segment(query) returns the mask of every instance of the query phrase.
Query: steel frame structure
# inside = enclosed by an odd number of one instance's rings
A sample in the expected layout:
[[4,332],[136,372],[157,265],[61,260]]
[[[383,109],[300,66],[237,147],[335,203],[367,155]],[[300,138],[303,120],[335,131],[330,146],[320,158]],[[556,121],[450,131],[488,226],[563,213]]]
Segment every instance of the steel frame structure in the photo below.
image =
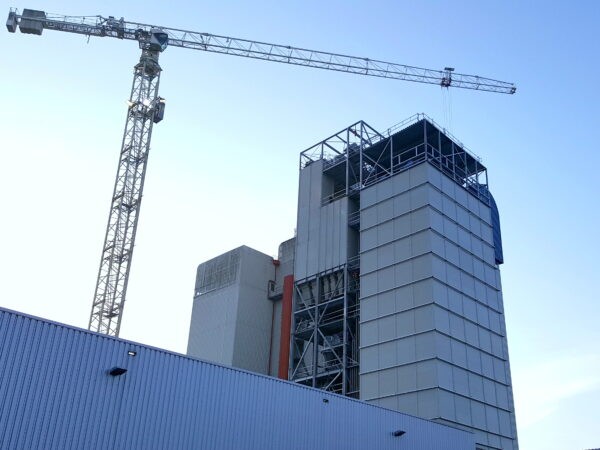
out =
[[358,268],[345,265],[326,272],[317,274],[313,277],[295,283],[292,343],[290,380],[310,386],[357,398],[359,394],[358,351],[359,338],[358,333],[359,312],[358,305],[359,286],[358,279]]
[[[323,173],[334,179],[334,191],[326,193],[322,200],[323,204],[348,196],[355,199],[360,190],[424,161],[431,163],[437,167],[483,201],[489,204],[487,169],[481,164],[481,159],[426,114],[418,113],[397,124],[383,132],[379,132],[362,120],[357,122],[301,152],[300,157],[300,170],[317,160],[323,160]],[[414,146],[395,148],[393,136],[408,127],[422,127],[422,140]]]
[[[41,35],[44,29],[97,37],[109,37],[125,40],[137,41],[142,51],[140,62],[135,66],[134,79],[116,179],[89,324],[91,330],[118,336],[124,305],[141,201],[153,123],[161,120],[164,107],[158,96],[160,69],[157,56],[168,46],[178,47],[368,76],[507,94],[515,94],[515,84],[478,76],[455,73],[453,68],[434,70],[364,58],[198,32],[156,26],[101,16],[71,16],[52,14],[37,10],[25,9],[21,15],[16,9],[10,9],[6,25],[7,31]],[[347,152],[359,155],[359,164],[347,164],[346,185],[343,194],[349,196],[357,183],[361,187],[384,167],[362,150],[385,138],[363,122],[359,122],[346,130],[346,136],[336,136],[337,144],[346,145]],[[331,142],[331,150],[343,159],[343,155]],[[354,184],[347,183],[352,178]]]

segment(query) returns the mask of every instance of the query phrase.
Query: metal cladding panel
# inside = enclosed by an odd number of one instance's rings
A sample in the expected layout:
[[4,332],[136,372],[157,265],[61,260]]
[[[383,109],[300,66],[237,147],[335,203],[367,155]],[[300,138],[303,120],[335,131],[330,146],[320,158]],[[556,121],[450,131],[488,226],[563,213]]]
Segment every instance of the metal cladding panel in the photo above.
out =
[[233,366],[265,374],[269,373],[269,358],[273,320],[273,302],[268,299],[268,289],[269,281],[275,279],[275,267],[271,257],[243,245],[241,255],[239,295],[237,301],[237,311],[235,327],[235,338],[233,360]]
[[[474,449],[473,434],[321,391],[282,381],[193,359],[180,355],[58,324],[0,309],[0,448],[5,449],[193,449],[315,449],[400,449],[457,450]],[[128,369],[123,376],[109,376],[108,370],[116,366]],[[406,431],[402,437],[393,437],[393,431]],[[136,352],[135,356],[128,355],[128,351]]]
[[503,441],[502,448],[517,448],[517,442],[499,272],[494,255],[490,207],[430,164],[423,163],[361,191],[361,286],[360,365],[361,399],[427,418],[439,418],[473,430],[478,444],[495,448]]
[[300,280],[318,273],[338,267],[346,263],[348,256],[348,198],[344,197],[323,205],[324,191],[330,192],[333,188],[333,182],[322,174],[322,161],[313,163],[301,170],[300,175],[298,217],[296,244],[295,279]]
[[319,252],[320,214],[322,199],[322,185],[323,181],[322,170],[323,161],[318,161],[311,164],[300,171],[296,245],[296,258],[294,268],[294,276],[297,281],[319,272],[318,266],[319,262],[318,258]]
[[319,259],[318,272],[325,271],[345,264],[347,260],[348,238],[348,199],[345,197],[325,205],[321,208],[320,215],[319,246]]
[[237,283],[232,285],[205,293],[194,298],[188,341],[187,354],[193,357],[207,359],[221,364],[232,365],[234,358],[236,318],[238,313],[238,305],[240,293],[240,285]]
[[266,374],[269,369],[269,356],[273,314],[273,304],[268,298],[267,292],[269,281],[275,278],[275,268],[272,257],[245,246],[241,246],[199,266],[187,350],[188,355],[209,360],[217,363],[234,366]]

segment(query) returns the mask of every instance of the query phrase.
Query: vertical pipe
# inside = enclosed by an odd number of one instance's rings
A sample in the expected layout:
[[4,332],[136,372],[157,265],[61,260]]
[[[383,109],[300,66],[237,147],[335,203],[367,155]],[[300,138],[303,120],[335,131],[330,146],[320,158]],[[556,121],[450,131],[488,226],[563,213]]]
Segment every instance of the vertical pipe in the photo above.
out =
[[424,140],[423,139],[424,144],[425,160],[427,159],[427,120],[424,120],[423,126]]
[[359,189],[362,190],[363,186],[363,146],[362,133],[363,129],[362,122],[360,124],[360,132],[359,136],[360,140],[359,149]]
[[441,157],[442,153],[442,147],[441,136],[441,132],[438,128],[438,151],[439,157],[440,169],[441,171],[441,165],[442,161]]
[[288,275],[284,277],[283,284],[282,310],[281,317],[281,327],[280,340],[279,355],[278,378],[287,380],[289,376],[290,359],[291,339],[292,302],[294,286],[294,279],[293,275]]
[[479,165],[477,159],[475,159],[475,177],[477,188],[478,199],[481,200],[481,192],[479,182]]
[[346,196],[349,196],[350,192],[349,186],[350,184],[349,176],[350,154],[348,130],[347,132],[347,143],[345,151],[346,155],[346,171],[345,175],[346,179]]
[[342,343],[343,347],[342,364],[342,395],[347,395],[347,390],[348,360],[347,356],[348,334],[347,330],[348,328],[348,297],[347,293],[348,281],[348,265],[346,264],[343,271],[343,281],[344,285],[343,290],[343,303],[343,334]]
[[393,140],[392,136],[389,136],[388,139],[389,139],[390,149],[390,175],[393,175],[394,171],[394,167],[393,158],[394,154],[393,153]]
[[313,381],[312,386],[316,388],[316,381],[318,366],[318,339],[319,317],[319,307],[321,292],[321,277],[317,274],[315,281],[316,285],[315,306],[315,313],[314,315],[315,325],[313,333]]
[[[293,364],[296,352],[299,350],[296,346],[296,337],[290,332],[290,350],[288,358],[288,366],[287,379],[290,380],[293,378],[293,375],[297,368],[298,367]],[[296,306],[295,301],[300,295],[298,287],[294,282],[292,288],[292,294],[291,299],[292,303],[291,314],[290,326],[290,330],[296,329]],[[298,366],[300,364],[302,358],[299,358]],[[303,356],[299,353],[299,357]]]
[[451,144],[452,167],[452,173],[453,179],[456,183],[457,180],[456,173],[456,151],[454,141],[450,140]]

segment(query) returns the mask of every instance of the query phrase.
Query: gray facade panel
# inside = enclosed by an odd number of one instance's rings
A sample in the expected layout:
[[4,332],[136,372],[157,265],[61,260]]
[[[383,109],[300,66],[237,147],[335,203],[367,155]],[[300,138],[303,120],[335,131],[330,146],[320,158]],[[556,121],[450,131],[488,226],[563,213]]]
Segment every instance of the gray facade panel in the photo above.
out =
[[[430,418],[441,417],[450,422],[473,429],[480,444],[493,446],[495,442],[512,442],[516,449],[516,435],[501,293],[499,270],[495,263],[489,207],[431,165],[424,163],[361,191],[361,386],[366,379],[368,390],[361,389],[361,398],[376,403],[397,404],[399,410]],[[390,308],[390,297],[395,297],[396,303]],[[396,380],[392,382],[391,373],[396,373]]]
[[318,240],[319,256],[318,268],[317,272],[325,271],[345,264],[348,258],[347,252],[348,250],[348,198],[343,198],[322,206],[320,213],[320,223]]
[[[343,397],[258,375],[196,360],[177,354],[0,309],[0,412],[0,449],[69,449],[92,448],[115,449],[275,449],[289,448],[302,449],[396,449],[400,446],[417,450],[456,450],[475,449],[472,434],[414,417],[369,405]],[[128,369],[124,375],[110,376],[107,371],[116,366]],[[421,401],[425,408],[435,408],[435,396]],[[402,437],[395,437],[392,433],[398,430],[406,431]]]
[[237,300],[239,296],[239,283],[209,292],[195,298],[193,304],[188,341],[187,354],[191,356],[221,363],[227,365],[233,365],[236,320],[238,307]]
[[323,206],[321,209],[320,222],[320,230],[318,238],[318,258],[319,263],[317,272],[321,272],[345,264],[348,259],[348,199],[345,197]]
[[273,322],[273,302],[268,299],[268,282],[275,279],[275,268],[271,257],[248,247],[242,247],[242,262],[240,270],[240,279],[238,303],[238,309],[236,317],[236,322],[233,366],[260,373],[267,374],[269,369],[269,355]]
[[308,276],[318,272],[320,249],[319,245],[320,237],[320,230],[321,208],[323,193],[322,161],[318,161],[311,164],[300,172],[298,207],[296,247],[296,259],[294,267],[294,276],[296,280],[304,279]]
[[[275,281],[275,268],[271,257],[248,247],[242,246],[204,263],[199,266],[196,286],[206,285],[207,274],[212,288],[208,290],[197,289],[194,299],[187,351],[188,355],[265,374],[269,372],[271,341],[273,322],[273,302],[268,299],[269,281]],[[213,278],[223,280],[222,272],[226,274],[227,283],[212,283]],[[235,268],[235,276],[231,277],[228,273],[233,273],[232,267]],[[205,270],[215,268],[220,270]]]

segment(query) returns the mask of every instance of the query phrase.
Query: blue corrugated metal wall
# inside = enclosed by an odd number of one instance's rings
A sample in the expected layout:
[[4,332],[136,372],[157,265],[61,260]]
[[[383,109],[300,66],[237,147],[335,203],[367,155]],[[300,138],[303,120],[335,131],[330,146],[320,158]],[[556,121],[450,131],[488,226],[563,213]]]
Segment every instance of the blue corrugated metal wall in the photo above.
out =
[[[219,366],[172,353],[0,309],[0,449],[223,449],[402,449],[459,450],[474,449],[472,434],[360,402],[271,378]],[[114,366],[126,368],[128,373],[114,377],[107,373]],[[399,429],[407,432],[403,437],[393,437],[392,432]],[[135,356],[128,355],[129,351],[137,352]]]

